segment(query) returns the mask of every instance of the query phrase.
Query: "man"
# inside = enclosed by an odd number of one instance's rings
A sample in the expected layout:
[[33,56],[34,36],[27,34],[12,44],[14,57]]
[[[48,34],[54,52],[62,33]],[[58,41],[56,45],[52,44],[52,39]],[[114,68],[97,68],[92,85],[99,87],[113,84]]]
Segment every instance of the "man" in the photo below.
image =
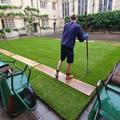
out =
[[84,34],[80,26],[80,24],[79,26],[76,22],[76,15],[72,15],[71,17],[71,21],[70,22],[65,24],[62,36],[61,47],[61,56],[57,66],[56,74],[55,75],[57,79],[59,75],[59,70],[62,65],[64,60],[67,58],[67,63],[66,76],[66,80],[68,80],[74,77],[73,76],[73,75],[70,74],[71,65],[72,65],[74,57],[74,51],[73,51],[75,44],[76,38],[81,42],[82,42],[88,37],[88,33],[86,33]]

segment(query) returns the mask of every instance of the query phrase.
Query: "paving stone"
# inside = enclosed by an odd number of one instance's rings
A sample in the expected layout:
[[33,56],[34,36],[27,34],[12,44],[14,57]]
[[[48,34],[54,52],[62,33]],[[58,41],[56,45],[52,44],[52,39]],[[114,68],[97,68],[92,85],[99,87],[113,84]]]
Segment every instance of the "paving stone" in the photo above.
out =
[[51,111],[46,113],[43,115],[44,120],[62,120],[62,119],[57,117],[57,115],[54,115],[54,117],[51,113],[53,112]]
[[[0,120],[60,120],[62,119],[58,117],[57,114],[55,114],[51,109],[50,111],[50,107],[48,110],[48,108],[45,104],[38,100],[37,101],[38,104],[37,109],[38,112],[37,115],[38,113],[37,117],[32,115],[33,114],[29,111],[27,111],[27,110],[22,113],[16,117],[13,118],[8,116],[8,115],[5,111],[2,105],[0,103]],[[39,115],[39,119],[38,117]]]
[[79,119],[80,120],[88,120],[88,114],[89,114],[86,110]]
[[[65,79],[65,74],[64,74],[60,72],[58,80],[59,80],[64,83],[73,88],[89,96],[91,95],[95,88],[94,86],[88,84],[83,82],[76,79],[72,79],[68,81],[66,80]],[[41,65],[36,66],[35,68],[42,72],[43,72],[49,75],[54,78],[55,78],[55,70],[47,66],[41,64]]]
[[21,56],[19,55],[15,55],[11,56],[11,57],[22,62],[31,66],[32,67],[37,66],[35,65],[39,65],[39,63],[29,59]]
[[2,49],[0,49],[0,52],[5,55],[10,57],[11,56],[15,54],[13,53],[12,53],[6,50]]
[[88,120],[88,116],[97,98],[96,96],[95,96],[90,103],[86,108],[82,115],[80,116],[79,120]]
[[89,113],[90,112],[94,104],[90,103],[87,109],[85,110]]

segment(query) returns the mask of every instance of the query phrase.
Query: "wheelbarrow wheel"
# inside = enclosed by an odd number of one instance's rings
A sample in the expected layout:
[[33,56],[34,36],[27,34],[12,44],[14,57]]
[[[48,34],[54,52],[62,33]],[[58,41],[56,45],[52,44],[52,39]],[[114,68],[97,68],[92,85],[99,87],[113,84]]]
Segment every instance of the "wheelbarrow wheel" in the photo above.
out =
[[35,107],[36,103],[36,96],[34,92],[31,87],[26,87],[24,90],[24,95],[27,105],[31,108]]

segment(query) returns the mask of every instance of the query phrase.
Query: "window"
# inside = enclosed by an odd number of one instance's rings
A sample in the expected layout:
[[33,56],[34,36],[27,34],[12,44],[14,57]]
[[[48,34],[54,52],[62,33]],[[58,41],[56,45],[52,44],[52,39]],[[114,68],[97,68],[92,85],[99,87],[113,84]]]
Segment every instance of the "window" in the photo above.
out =
[[102,2],[104,0],[99,0],[99,10],[101,13],[102,9],[102,5],[103,7]]
[[62,3],[62,13],[64,19],[65,16],[69,16],[69,1]]
[[14,21],[14,19],[12,18],[5,18],[4,20],[3,18],[3,23],[5,28],[15,28]]
[[112,10],[112,4],[113,0],[99,0],[99,12],[110,11]]
[[107,11],[107,0],[104,0],[104,4],[103,11]]
[[113,0],[109,0],[108,11],[112,11],[112,4]]
[[88,0],[78,0],[78,14],[82,15],[83,13],[84,15],[86,10],[87,12],[88,4]]
[[0,0],[0,3],[5,4],[10,4],[12,2],[9,0]]
[[31,7],[33,7],[33,0],[31,0]]
[[52,9],[55,10],[56,8],[56,3],[54,2],[52,2]]
[[47,1],[43,0],[40,0],[40,8],[47,8]]
[[49,24],[48,26],[48,19],[43,19],[42,22],[42,27],[44,28],[48,28]]

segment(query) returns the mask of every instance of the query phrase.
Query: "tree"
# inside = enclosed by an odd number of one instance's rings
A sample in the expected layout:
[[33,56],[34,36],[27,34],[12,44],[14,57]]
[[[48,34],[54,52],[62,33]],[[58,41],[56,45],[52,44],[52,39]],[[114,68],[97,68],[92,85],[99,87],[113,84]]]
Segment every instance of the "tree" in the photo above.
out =
[[26,26],[29,33],[30,31],[31,36],[33,31],[32,30],[33,24],[36,20],[37,17],[37,20],[39,16],[38,12],[39,14],[39,10],[35,8],[30,8],[29,6],[25,8],[24,11],[24,19],[26,23]]
[[[87,18],[88,20],[87,19],[88,23],[88,28],[92,28],[92,30],[98,30],[103,29],[101,30],[106,30],[106,34],[107,33],[111,30],[113,30],[114,27],[116,30],[120,30],[120,10],[116,10],[118,11],[107,12],[103,12],[92,14],[88,14]],[[79,15],[78,18],[78,22],[84,29],[85,20],[85,16],[83,15]]]

